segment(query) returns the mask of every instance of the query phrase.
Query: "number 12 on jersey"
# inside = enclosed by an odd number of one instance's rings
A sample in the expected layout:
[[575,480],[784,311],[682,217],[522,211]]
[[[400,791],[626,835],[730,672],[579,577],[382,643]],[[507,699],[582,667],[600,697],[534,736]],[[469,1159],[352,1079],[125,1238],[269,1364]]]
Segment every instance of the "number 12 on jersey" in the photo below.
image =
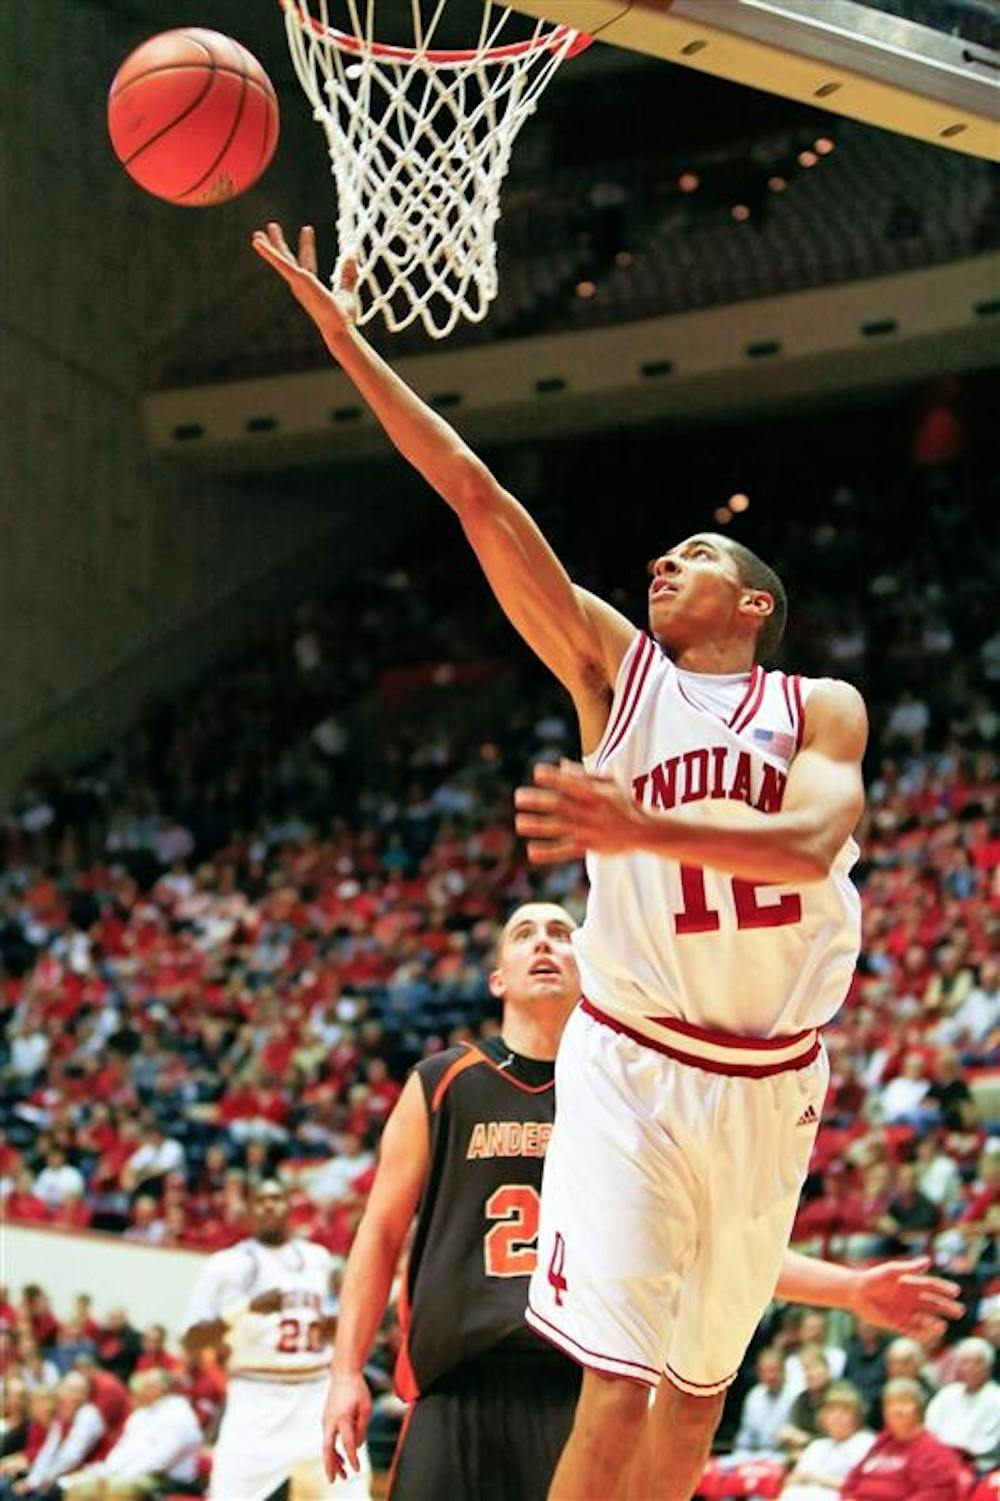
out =
[[[736,925],[739,930],[785,926],[802,921],[802,898],[795,892],[782,893],[776,901],[761,902],[757,892],[768,889],[770,883],[749,881],[731,876],[730,881],[736,917]],[[717,931],[721,925],[721,915],[718,909],[708,906],[704,871],[702,867],[682,864],[680,870],[682,906],[673,916],[675,933],[679,936]]]

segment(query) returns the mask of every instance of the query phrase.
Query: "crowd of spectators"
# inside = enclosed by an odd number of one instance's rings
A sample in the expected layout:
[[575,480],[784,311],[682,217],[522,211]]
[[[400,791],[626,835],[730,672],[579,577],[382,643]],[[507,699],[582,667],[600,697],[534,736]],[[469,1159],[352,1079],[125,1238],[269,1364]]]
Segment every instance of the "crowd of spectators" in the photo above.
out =
[[[498,918],[518,900],[544,893],[582,914],[586,886],[578,866],[531,872],[512,833],[511,792],[536,760],[574,750],[569,709],[516,646],[452,533],[431,523],[423,558],[360,574],[350,586],[260,634],[245,656],[174,704],[156,704],[102,760],[68,775],[37,774],[0,825],[0,1013],[8,1047],[0,1081],[9,1129],[0,1140],[0,1193],[10,1222],[116,1233],[141,1242],[214,1251],[248,1234],[247,1190],[278,1169],[292,1188],[295,1228],[345,1255],[372,1180],[377,1138],[413,1060],[497,1024],[484,979]],[[782,450],[790,487],[751,541],[791,579],[793,611],[788,657],[808,672],[836,671],[863,687],[873,713],[868,810],[861,833],[865,931],[862,960],[845,1010],[827,1035],[834,1077],[794,1235],[802,1246],[849,1260],[925,1250],[961,1282],[969,1314],[956,1336],[979,1330],[996,1346],[1000,1209],[1000,1011],[997,992],[996,714],[989,699],[1000,675],[1000,642],[991,624],[993,589],[968,538],[990,496],[947,390],[927,397],[905,480],[852,479],[802,503],[790,439]],[[796,1408],[782,1413],[782,1456],[797,1459],[797,1486],[815,1485],[811,1443],[847,1444],[848,1415],[877,1429],[884,1349],[870,1331],[858,1330],[843,1362],[824,1339],[798,1339]],[[84,1308],[76,1319],[23,1336],[15,1358],[46,1389],[94,1361],[125,1378],[156,1348],[115,1313],[98,1330]],[[574,573],[641,617],[632,589],[636,544],[609,516],[580,538]],[[789,1388],[780,1338],[765,1350],[754,1408]],[[950,1346],[916,1367],[944,1391],[957,1371]],[[661,496],[636,521],[662,546]],[[734,1442],[752,1362],[733,1393],[728,1438]],[[545,519],[561,548],[568,512]]]

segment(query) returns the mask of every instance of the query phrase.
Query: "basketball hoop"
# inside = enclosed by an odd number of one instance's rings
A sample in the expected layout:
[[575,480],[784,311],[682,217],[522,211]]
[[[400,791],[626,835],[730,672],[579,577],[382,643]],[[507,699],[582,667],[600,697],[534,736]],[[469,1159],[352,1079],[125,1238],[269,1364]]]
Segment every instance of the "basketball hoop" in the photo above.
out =
[[[381,312],[390,331],[398,332],[420,318],[432,338],[448,336],[462,316],[476,323],[484,318],[498,290],[495,235],[501,185],[509,167],[512,142],[561,62],[588,46],[591,38],[566,26],[538,21],[528,39],[502,42],[510,10],[486,0],[478,40],[468,49],[446,50],[431,46],[448,0],[411,0],[413,47],[378,42],[374,36],[375,0],[345,0],[351,31],[330,25],[330,0],[280,0],[295,71],[326,135],[337,194],[338,260],[331,279],[337,285],[346,258],[357,260],[359,323]],[[432,12],[425,21],[421,4]]]

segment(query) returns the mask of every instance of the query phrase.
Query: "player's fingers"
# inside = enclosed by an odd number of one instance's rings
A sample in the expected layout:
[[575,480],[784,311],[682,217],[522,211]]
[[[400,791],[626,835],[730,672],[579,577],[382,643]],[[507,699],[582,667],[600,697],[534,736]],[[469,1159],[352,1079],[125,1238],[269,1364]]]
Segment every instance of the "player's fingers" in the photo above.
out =
[[295,268],[294,262],[288,257],[287,253],[283,254],[263,231],[257,231],[252,237],[252,248],[289,283]]
[[571,826],[564,820],[555,815],[518,813],[515,818],[515,830],[519,836],[528,838],[535,837],[550,839],[568,837],[571,833]]
[[530,840],[527,845],[527,852],[530,863],[537,865],[564,863],[581,859],[585,852],[584,847],[571,837],[555,840]]
[[267,231],[268,237],[275,248],[283,252],[287,255],[291,255],[282,227],[277,221],[269,221],[267,225]]
[[554,812],[559,808],[561,801],[560,795],[552,790],[533,787],[520,787],[515,790],[514,798],[515,808],[524,812],[537,813]]
[[314,275],[318,275],[318,267],[315,231],[313,225],[303,225],[300,230],[298,254],[299,264],[307,271]]
[[348,293],[353,293],[356,289],[358,278],[358,265],[357,260],[352,254],[345,259],[340,273],[339,284],[341,290]]
[[359,1446],[355,1430],[355,1415],[351,1414],[340,1419],[336,1431],[340,1446],[347,1461],[356,1473],[359,1469],[359,1464],[357,1451]]

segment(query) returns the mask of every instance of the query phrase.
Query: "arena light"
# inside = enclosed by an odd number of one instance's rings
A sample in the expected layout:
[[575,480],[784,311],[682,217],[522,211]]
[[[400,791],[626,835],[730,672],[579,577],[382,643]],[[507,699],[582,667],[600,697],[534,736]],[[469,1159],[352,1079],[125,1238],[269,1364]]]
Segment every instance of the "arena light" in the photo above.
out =
[[582,280],[576,286],[576,294],[578,298],[585,300],[592,299],[596,294],[596,284],[591,280]]
[[804,168],[810,168],[816,165],[819,159],[817,155],[811,150],[803,150],[797,157],[798,164]]
[[835,148],[835,144],[832,139],[825,137],[820,137],[815,140],[813,144],[813,149],[818,155],[823,156],[828,155],[833,152]]
[[727,505],[717,507],[713,513],[714,520],[721,525],[727,525],[732,519],[732,513]]
[[700,185],[700,178],[696,173],[689,171],[682,172],[677,180],[677,184],[680,190],[685,193],[692,193],[696,191]]
[[737,203],[732,206],[730,211],[733,219],[738,222],[746,222],[751,216],[751,209],[747,204],[741,203]]
[[788,186],[788,182],[786,178],[776,174],[768,179],[767,186],[771,192],[778,193],[785,191]]
[[749,497],[744,493],[739,492],[732,495],[728,501],[728,507],[731,512],[736,513],[741,513],[747,511],[750,505]]

